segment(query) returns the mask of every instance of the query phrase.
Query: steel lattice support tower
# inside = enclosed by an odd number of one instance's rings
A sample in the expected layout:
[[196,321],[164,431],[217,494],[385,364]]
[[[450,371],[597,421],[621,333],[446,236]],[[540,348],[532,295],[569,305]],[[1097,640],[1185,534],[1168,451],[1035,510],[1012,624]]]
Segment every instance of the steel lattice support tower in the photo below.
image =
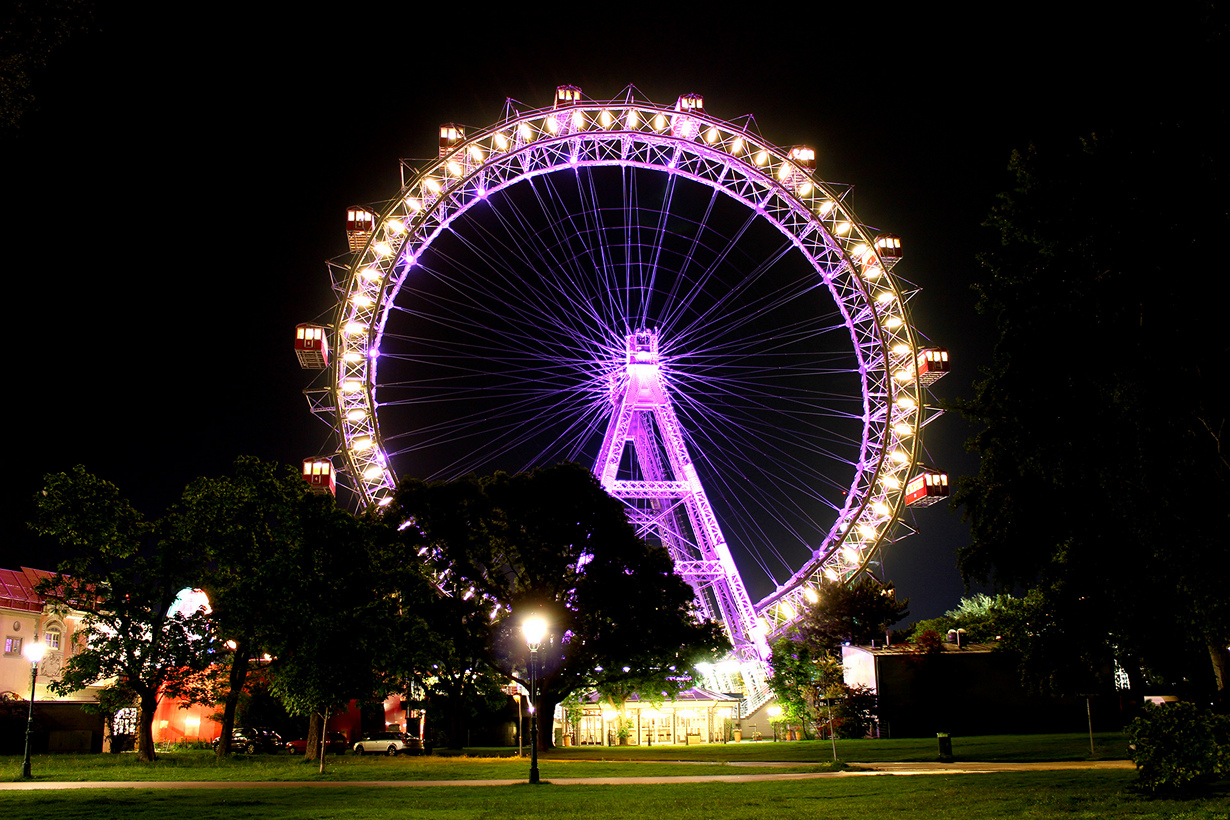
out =
[[[659,359],[657,330],[639,330],[626,337],[626,356],[610,374],[612,412],[594,470],[606,492],[628,504],[630,519],[642,537],[656,535],[672,556],[676,572],[694,589],[702,616],[723,624],[738,660],[761,668],[769,653],[764,634],[690,456]],[[639,473],[639,478],[623,478],[620,471],[629,444],[636,467],[625,473]]]

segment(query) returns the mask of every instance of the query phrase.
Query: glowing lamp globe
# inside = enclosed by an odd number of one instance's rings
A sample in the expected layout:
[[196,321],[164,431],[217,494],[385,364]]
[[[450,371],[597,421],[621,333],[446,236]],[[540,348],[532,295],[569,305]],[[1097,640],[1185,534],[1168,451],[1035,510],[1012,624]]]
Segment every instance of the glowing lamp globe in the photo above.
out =
[[522,630],[528,646],[532,650],[536,650],[541,643],[546,634],[547,626],[545,620],[538,616],[534,616],[527,619],[522,626]]
[[42,659],[46,650],[45,644],[39,641],[35,641],[27,644],[22,649],[22,655],[32,664],[38,664]]

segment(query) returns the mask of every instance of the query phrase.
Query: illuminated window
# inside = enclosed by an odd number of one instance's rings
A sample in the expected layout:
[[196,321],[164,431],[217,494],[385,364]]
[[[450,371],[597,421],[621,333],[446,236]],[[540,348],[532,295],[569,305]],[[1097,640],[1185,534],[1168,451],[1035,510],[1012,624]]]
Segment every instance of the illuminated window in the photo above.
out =
[[60,650],[61,633],[58,628],[48,628],[44,634],[44,643],[48,651],[56,651]]
[[9,636],[5,638],[4,651],[4,655],[20,655],[22,644],[22,637]]
[[138,728],[138,718],[137,709],[133,708],[125,708],[117,711],[113,723],[113,730],[115,735],[136,735]]

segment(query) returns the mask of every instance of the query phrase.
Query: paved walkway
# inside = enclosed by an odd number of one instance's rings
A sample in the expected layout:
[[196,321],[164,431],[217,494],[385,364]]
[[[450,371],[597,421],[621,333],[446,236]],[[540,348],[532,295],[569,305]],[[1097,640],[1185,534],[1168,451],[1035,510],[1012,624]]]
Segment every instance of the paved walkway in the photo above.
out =
[[[551,777],[548,782],[555,785],[633,785],[714,782],[732,783],[783,780],[797,780],[895,775],[930,775],[992,773],[1024,771],[1075,770],[1134,770],[1134,763],[1126,760],[1085,762],[1079,761],[1028,763],[851,763],[859,770],[838,772],[726,774],[715,775],[636,777]],[[274,789],[294,788],[379,787],[506,786],[526,783],[524,779],[491,779],[484,780],[314,781],[130,781],[22,782],[0,783],[0,790],[21,791],[87,789],[147,789],[156,790],[263,788]],[[729,766],[768,768],[806,766],[806,762],[732,762]]]

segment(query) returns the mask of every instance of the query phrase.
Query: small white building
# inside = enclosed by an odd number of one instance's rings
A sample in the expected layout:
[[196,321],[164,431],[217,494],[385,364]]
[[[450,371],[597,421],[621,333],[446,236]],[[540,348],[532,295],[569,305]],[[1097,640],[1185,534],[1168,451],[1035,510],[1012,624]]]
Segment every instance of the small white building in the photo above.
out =
[[[622,722],[619,713],[594,692],[582,699],[579,715],[571,725],[564,724],[564,735],[572,745],[656,745],[714,743],[725,741],[727,730],[738,713],[739,697],[715,692],[697,686],[679,692],[673,699],[650,700],[634,694],[624,704]],[[623,721],[625,737],[621,737],[620,726]]]

